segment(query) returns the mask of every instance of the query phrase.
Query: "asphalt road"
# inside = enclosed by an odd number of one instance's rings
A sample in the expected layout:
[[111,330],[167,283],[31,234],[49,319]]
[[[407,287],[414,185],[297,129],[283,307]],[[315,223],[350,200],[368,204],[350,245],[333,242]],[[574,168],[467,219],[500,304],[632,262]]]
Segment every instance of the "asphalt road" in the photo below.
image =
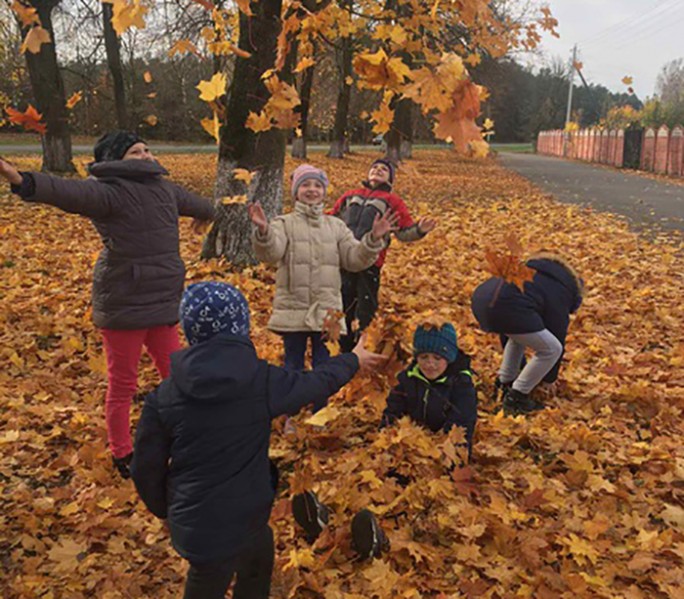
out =
[[592,206],[596,210],[605,211],[626,216],[634,228],[642,230],[655,228],[684,232],[684,185],[665,182],[631,172],[605,167],[600,167],[568,160],[533,154],[522,154],[501,152],[497,158],[501,165],[525,177],[563,202]]

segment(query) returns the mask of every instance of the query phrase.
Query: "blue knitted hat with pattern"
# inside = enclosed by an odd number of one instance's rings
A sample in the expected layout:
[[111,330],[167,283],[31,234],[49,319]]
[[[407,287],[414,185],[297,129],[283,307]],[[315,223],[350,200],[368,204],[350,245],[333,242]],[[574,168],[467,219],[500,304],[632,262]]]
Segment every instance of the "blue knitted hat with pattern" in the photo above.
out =
[[205,341],[220,333],[228,333],[241,336],[249,336],[250,320],[248,302],[240,291],[232,285],[221,282],[210,281],[197,283],[188,286],[184,293],[181,301],[179,313],[181,325],[188,342],[192,345]]
[[446,359],[448,363],[454,362],[458,355],[457,337],[455,329],[451,323],[445,323],[441,327],[421,325],[415,330],[413,344],[414,356],[424,353],[431,353],[439,355]]

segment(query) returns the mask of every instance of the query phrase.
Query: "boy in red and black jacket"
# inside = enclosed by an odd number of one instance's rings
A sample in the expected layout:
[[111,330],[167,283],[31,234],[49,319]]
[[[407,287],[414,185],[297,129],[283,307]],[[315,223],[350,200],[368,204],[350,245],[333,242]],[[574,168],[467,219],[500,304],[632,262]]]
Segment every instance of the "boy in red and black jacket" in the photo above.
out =
[[[396,166],[388,159],[377,159],[371,164],[367,178],[362,187],[346,192],[336,202],[330,213],[341,218],[359,240],[371,230],[374,222],[388,211],[392,212],[396,219],[395,237],[403,242],[411,242],[422,238],[436,226],[436,220],[429,218],[421,218],[418,222],[414,222],[403,200],[391,191],[396,175]],[[348,333],[340,339],[341,350],[348,352],[354,347],[360,334],[372,321],[378,306],[378,295],[380,284],[380,270],[383,265],[390,240],[389,235],[385,241],[385,246],[374,265],[365,270],[355,273],[342,270],[342,289],[343,303]],[[352,331],[352,322],[358,320],[357,331]]]

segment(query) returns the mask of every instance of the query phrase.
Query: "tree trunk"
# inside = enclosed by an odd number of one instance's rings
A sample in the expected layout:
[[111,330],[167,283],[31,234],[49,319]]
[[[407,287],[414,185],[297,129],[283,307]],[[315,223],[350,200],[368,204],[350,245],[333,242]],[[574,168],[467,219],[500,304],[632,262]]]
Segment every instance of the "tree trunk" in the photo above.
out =
[[385,138],[387,143],[386,156],[396,163],[407,158],[411,158],[412,144],[412,101],[408,99],[404,98],[398,100],[394,103],[395,115],[392,126]]
[[300,129],[301,135],[294,138],[292,145],[292,157],[297,158],[306,159],[307,155],[307,138],[308,118],[314,74],[315,64],[306,69],[303,73],[300,94],[301,105],[298,107],[301,117]]
[[[72,160],[72,147],[68,121],[69,115],[65,105],[66,101],[63,81],[57,62],[54,33],[50,15],[60,0],[34,0],[31,5],[36,8],[43,28],[49,32],[52,42],[41,45],[39,53],[35,54],[27,51],[25,55],[33,93],[38,111],[42,114],[47,126],[46,134],[41,137],[43,152],[42,170],[59,173],[76,172]],[[24,36],[29,30],[23,29]]]
[[[238,58],[229,92],[226,124],[221,128],[217,176],[215,190],[216,197],[247,195],[250,201],[259,200],[270,219],[282,211],[282,186],[286,137],[284,131],[273,129],[257,134],[244,126],[250,111],[259,113],[267,101],[268,93],[261,78],[262,73],[273,66],[275,60],[277,39],[280,29],[281,0],[261,0],[250,4],[254,16],[250,18],[240,13],[239,47],[251,53],[251,57],[247,59]],[[240,267],[256,263],[251,244],[251,224],[244,204],[218,205],[218,218],[204,242],[202,258],[224,256],[235,266]],[[236,167],[258,172],[247,189],[244,182],[234,179],[233,171]]]
[[128,121],[126,103],[126,98],[121,57],[120,52],[120,41],[112,24],[113,9],[113,5],[109,3],[103,3],[103,25],[106,55],[109,69],[111,73],[114,93],[115,107],[118,127],[123,130],[128,129]]
[[328,156],[334,158],[343,158],[345,149],[345,139],[347,134],[348,116],[351,96],[352,54],[352,41],[350,37],[341,39],[341,47],[338,51],[339,61],[340,59],[339,70],[340,78],[332,140]]

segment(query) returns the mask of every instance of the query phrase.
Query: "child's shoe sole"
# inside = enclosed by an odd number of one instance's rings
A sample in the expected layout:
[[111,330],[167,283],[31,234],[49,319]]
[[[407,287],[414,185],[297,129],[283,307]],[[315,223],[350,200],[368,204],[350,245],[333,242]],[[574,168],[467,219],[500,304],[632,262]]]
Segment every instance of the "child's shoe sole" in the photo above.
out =
[[304,529],[308,542],[312,543],[316,540],[328,523],[329,519],[329,508],[320,502],[315,493],[308,491],[294,496],[292,502],[292,509],[294,518],[298,525]]

